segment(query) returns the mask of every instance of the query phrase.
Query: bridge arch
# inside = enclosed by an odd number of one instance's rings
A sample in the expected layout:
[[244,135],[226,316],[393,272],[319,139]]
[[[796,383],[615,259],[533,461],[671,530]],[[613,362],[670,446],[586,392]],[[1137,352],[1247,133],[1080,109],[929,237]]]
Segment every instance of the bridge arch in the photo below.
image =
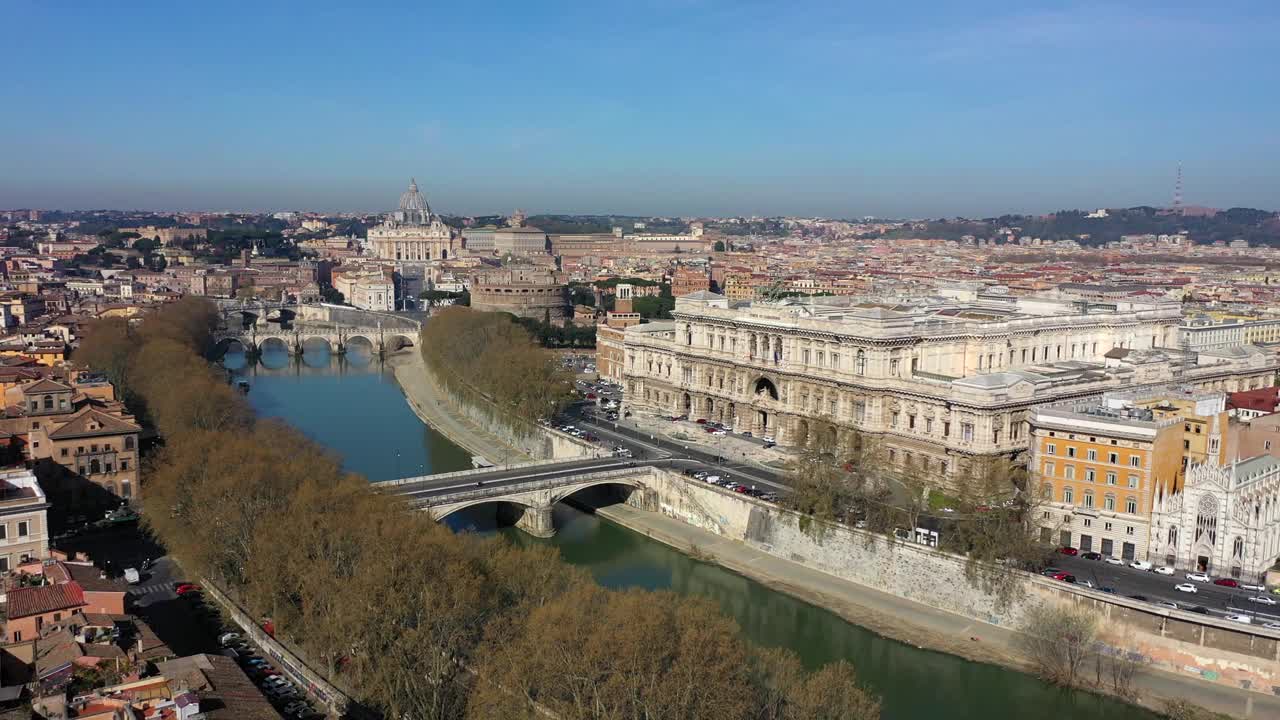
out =
[[442,522],[447,518],[461,511],[487,504],[503,504],[514,505],[524,509],[534,509],[536,505],[526,500],[511,496],[497,496],[480,498],[462,503],[455,506],[448,506],[438,515],[433,514],[437,522]]
[[286,352],[290,351],[289,343],[284,337],[278,336],[268,336],[258,340],[258,349],[264,351],[271,349],[277,349]]
[[393,334],[385,337],[386,350],[389,352],[394,352],[405,348],[414,346],[414,342],[412,338],[404,334]]
[[307,350],[322,347],[327,352],[332,354],[334,350],[333,344],[328,337],[321,335],[304,335],[299,338],[301,348],[304,352]]
[[345,343],[348,349],[354,344],[359,346],[367,347],[371,354],[376,354],[378,350],[378,346],[375,340],[364,334],[355,334],[345,337]]
[[559,503],[578,493],[594,488],[598,488],[610,486],[626,488],[630,492],[643,487],[643,483],[633,477],[616,477],[612,478],[603,478],[558,489],[552,493],[550,500],[552,505]]
[[252,343],[236,336],[220,338],[215,344],[214,353],[216,357],[220,357],[237,348],[240,352],[249,353],[254,349]]

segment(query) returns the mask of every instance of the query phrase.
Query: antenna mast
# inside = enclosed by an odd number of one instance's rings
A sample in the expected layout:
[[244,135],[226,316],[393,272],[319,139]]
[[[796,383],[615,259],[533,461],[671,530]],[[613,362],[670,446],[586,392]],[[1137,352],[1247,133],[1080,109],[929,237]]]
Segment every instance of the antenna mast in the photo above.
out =
[[1172,210],[1174,215],[1182,216],[1183,212],[1183,180],[1182,165],[1180,161],[1178,164],[1174,191],[1173,198],[1173,203]]

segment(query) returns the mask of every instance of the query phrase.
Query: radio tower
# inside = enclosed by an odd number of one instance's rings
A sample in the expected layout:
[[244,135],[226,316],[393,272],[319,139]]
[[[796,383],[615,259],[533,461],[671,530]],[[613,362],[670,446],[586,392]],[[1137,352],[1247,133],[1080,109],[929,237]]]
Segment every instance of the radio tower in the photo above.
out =
[[1173,199],[1172,211],[1174,215],[1181,216],[1183,213],[1183,185],[1182,166],[1180,162],[1178,163]]

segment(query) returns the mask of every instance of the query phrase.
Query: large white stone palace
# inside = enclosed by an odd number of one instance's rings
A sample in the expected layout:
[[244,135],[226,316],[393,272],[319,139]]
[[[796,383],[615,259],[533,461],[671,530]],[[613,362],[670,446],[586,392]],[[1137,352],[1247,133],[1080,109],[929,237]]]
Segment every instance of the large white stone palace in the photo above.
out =
[[401,196],[398,210],[390,215],[384,222],[368,231],[368,240],[375,257],[395,261],[424,261],[449,259],[457,256],[462,245],[460,237],[434,213],[419,190],[415,180],[411,180],[408,190]]
[[774,436],[781,445],[801,445],[821,420],[837,437],[853,429],[885,438],[891,461],[912,463],[937,478],[954,478],[967,456],[1014,455],[1027,449],[1026,421],[1029,408],[1048,402],[1097,397],[1105,391],[1175,381],[1191,387],[1232,391],[1272,385],[1276,367],[1275,357],[1249,345],[1219,353],[1186,354],[1176,349],[1180,310],[1178,303],[1123,301],[1102,303],[1061,301],[1022,297],[966,299],[937,297],[866,301],[845,296],[742,303],[706,291],[677,298],[672,322],[636,325],[622,333],[623,377],[626,401],[631,409],[715,420],[759,436]]

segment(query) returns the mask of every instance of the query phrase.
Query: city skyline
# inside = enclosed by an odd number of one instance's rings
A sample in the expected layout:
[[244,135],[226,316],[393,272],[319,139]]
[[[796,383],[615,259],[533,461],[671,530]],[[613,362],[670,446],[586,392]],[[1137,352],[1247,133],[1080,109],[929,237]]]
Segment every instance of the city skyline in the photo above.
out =
[[15,70],[1,83],[17,110],[0,118],[4,154],[18,171],[0,177],[0,206],[59,209],[387,211],[408,177],[417,176],[434,207],[447,214],[474,215],[509,211],[676,216],[982,217],[1063,209],[1170,204],[1178,162],[1184,166],[1186,205],[1273,208],[1280,183],[1280,102],[1255,90],[1267,84],[1268,46],[1280,14],[1263,3],[1234,3],[1228,12],[1175,4],[1160,8],[1022,3],[848,10],[817,5],[781,9],[765,4],[660,2],[604,13],[579,4],[478,10],[393,7],[365,15],[330,8],[304,14],[260,8],[210,17],[183,8],[155,11],[27,6],[13,9]]

